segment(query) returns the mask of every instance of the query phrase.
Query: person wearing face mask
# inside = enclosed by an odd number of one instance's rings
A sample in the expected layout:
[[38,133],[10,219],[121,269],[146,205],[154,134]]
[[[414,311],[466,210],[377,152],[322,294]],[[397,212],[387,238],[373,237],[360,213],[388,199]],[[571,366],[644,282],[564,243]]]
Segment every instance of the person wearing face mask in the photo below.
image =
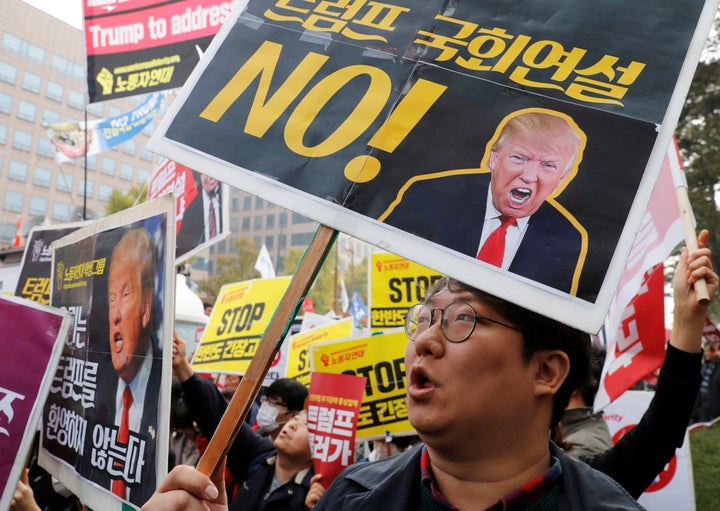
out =
[[[267,459],[271,457],[274,449],[280,451],[276,442],[284,426],[301,413],[309,390],[298,381],[290,378],[280,378],[268,386],[257,415],[258,433],[245,422],[228,452],[226,466],[233,484],[228,484],[229,495],[231,499],[236,491],[244,491],[249,476],[267,465]],[[205,437],[211,438],[215,431],[227,407],[227,400],[211,380],[197,376],[186,357],[186,343],[176,334],[173,340],[173,355],[172,359],[173,373],[180,383],[183,397],[194,420]],[[310,478],[315,474],[311,471],[307,477],[293,478],[296,484],[302,485],[306,478],[308,489]],[[299,456],[298,466],[302,464],[303,457]],[[309,458],[309,444],[305,432]],[[281,507],[277,509],[295,509],[288,507]],[[266,509],[250,507],[246,509]]]

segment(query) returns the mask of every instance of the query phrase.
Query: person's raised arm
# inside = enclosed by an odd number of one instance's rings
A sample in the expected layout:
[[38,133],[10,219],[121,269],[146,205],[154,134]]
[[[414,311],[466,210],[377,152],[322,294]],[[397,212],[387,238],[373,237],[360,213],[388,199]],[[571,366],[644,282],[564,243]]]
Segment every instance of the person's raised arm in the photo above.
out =
[[194,372],[187,358],[186,342],[178,336],[177,332],[174,332],[173,337],[172,364],[173,372],[180,382],[181,383],[187,381],[193,376]]
[[713,270],[710,257],[711,253],[707,245],[709,235],[707,230],[702,230],[698,237],[698,249],[689,254],[687,248],[683,248],[681,256],[673,278],[673,295],[674,299],[673,326],[670,342],[671,345],[685,352],[696,353],[701,351],[701,339],[709,302],[704,304],[699,303],[693,287],[694,282],[704,277],[711,302],[718,288],[718,276]]

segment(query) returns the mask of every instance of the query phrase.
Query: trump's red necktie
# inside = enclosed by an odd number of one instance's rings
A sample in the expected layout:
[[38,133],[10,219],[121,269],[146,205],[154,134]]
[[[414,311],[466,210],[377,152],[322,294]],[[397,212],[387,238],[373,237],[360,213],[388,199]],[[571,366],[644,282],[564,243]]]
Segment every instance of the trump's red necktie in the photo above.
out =
[[481,260],[498,267],[502,266],[504,255],[507,230],[511,225],[515,225],[516,221],[515,217],[499,216],[501,225],[494,230],[487,239],[477,255],[477,259]]
[[[127,385],[123,392],[123,407],[120,427],[117,439],[120,444],[127,445],[129,437],[129,410],[133,401],[133,397],[129,387]],[[111,489],[112,493],[125,499],[125,485],[123,479],[117,479],[112,481],[112,485]]]

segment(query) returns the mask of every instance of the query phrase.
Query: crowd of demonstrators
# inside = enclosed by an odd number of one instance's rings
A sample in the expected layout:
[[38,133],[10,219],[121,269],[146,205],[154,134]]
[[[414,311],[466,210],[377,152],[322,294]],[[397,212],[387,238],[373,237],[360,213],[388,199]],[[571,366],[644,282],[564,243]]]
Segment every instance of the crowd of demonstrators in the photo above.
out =
[[[437,282],[423,303],[410,308],[405,322],[409,341],[406,352],[408,418],[424,443],[402,454],[371,463],[356,463],[344,471],[321,496],[314,509],[482,509],[497,505],[526,509],[529,503],[549,509],[621,510],[642,508],[623,487],[641,484],[644,474],[633,473],[630,482],[621,469],[626,462],[635,471],[640,464],[654,478],[663,467],[653,467],[654,459],[664,457],[664,452],[649,461],[639,454],[652,444],[655,451],[673,450],[682,443],[668,426],[667,410],[685,421],[689,418],[699,373],[686,370],[699,362],[699,348],[707,305],[698,303],[692,284],[704,277],[712,297],[719,286],[706,246],[707,232],[699,235],[699,249],[690,254],[684,249],[673,282],[675,302],[673,330],[653,402],[638,426],[610,450],[595,457],[576,460],[548,440],[548,434],[558,423],[573,393],[584,382],[589,370],[589,340],[586,334],[449,278]],[[148,504],[146,509],[181,509],[183,505],[206,502],[213,509],[226,509],[227,499],[219,473],[208,477],[190,468],[170,472]],[[659,432],[664,447],[660,450],[654,440]]]
[[700,381],[700,386],[692,412],[691,423],[711,422],[720,416],[720,340],[712,339],[705,342]]
[[[305,500],[313,474],[306,415],[303,410],[309,390],[297,380],[282,377],[267,387],[257,414],[257,432],[247,423],[243,423],[227,454],[226,471],[232,476],[224,481],[226,499],[231,502],[230,509],[234,511],[249,510],[305,510]],[[212,437],[227,407],[227,399],[213,382],[196,374],[185,356],[186,346],[183,340],[175,336],[173,350],[173,372],[181,387],[183,399],[203,435],[208,438]]]

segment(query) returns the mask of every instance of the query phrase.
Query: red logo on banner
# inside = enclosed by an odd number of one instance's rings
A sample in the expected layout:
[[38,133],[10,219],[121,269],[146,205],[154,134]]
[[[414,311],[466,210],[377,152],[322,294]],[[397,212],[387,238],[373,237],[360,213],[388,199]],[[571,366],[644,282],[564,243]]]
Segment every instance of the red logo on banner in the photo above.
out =
[[612,401],[638,381],[661,365],[665,352],[666,333],[664,323],[664,283],[663,264],[661,263],[650,269],[645,275],[645,280],[637,295],[626,308],[618,334],[618,339],[613,359],[607,370],[604,381],[604,388]]

